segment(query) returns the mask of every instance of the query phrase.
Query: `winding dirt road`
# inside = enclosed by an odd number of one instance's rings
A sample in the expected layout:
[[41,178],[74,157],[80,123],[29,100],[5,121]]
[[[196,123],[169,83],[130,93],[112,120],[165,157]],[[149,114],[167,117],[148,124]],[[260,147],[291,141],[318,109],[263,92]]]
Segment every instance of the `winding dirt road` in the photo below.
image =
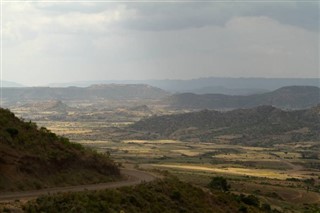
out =
[[13,201],[18,200],[30,200],[38,197],[42,195],[46,195],[61,192],[74,192],[83,191],[90,190],[88,191],[99,190],[117,188],[125,186],[130,186],[137,185],[143,182],[148,182],[152,181],[157,178],[149,173],[141,171],[130,169],[121,169],[121,174],[127,178],[126,180],[114,182],[105,183],[88,185],[83,185],[63,187],[58,187],[39,190],[30,191],[16,192],[10,192],[0,193],[0,203]]

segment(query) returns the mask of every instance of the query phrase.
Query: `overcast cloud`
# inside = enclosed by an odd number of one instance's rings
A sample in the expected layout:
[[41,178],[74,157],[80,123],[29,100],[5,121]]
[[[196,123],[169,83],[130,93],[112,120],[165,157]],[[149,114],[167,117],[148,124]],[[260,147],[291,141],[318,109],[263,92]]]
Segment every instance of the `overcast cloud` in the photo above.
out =
[[54,82],[65,82],[83,80],[166,79],[186,79],[212,76],[231,77],[319,77],[319,2],[297,2],[207,3],[92,3],[36,3],[3,3],[3,79],[14,81],[28,85],[42,85]]

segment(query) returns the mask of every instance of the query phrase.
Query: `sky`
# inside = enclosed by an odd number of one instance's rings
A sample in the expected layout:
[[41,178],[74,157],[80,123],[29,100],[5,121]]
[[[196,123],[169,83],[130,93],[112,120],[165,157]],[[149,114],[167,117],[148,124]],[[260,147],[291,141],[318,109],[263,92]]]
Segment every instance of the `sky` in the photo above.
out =
[[2,0],[2,75],[4,80],[19,82],[28,86],[36,86],[57,83],[90,80],[134,80],[157,79],[188,79],[204,77],[264,77],[319,78],[319,1],[229,1],[183,2],[179,1],[135,2],[102,2],[86,1],[78,2],[54,1],[46,2],[36,1],[30,2]]

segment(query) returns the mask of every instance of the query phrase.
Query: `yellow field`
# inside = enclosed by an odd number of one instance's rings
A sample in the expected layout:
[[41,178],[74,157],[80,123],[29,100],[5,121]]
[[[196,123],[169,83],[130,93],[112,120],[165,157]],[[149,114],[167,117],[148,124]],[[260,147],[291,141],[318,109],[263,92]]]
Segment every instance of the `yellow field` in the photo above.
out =
[[124,140],[121,142],[129,144],[128,143],[144,144],[150,143],[155,144],[173,144],[182,143],[181,141],[171,140]]
[[[180,165],[160,164],[152,164],[153,167],[158,167],[175,169],[190,170],[203,171],[207,172],[220,173],[232,175],[250,176],[257,177],[267,178],[276,179],[280,179],[284,180],[291,177],[294,177],[282,172],[277,172],[273,170],[250,169],[244,168],[235,168],[231,167],[223,168],[217,168],[200,166],[192,165]],[[297,178],[296,175],[295,178]]]

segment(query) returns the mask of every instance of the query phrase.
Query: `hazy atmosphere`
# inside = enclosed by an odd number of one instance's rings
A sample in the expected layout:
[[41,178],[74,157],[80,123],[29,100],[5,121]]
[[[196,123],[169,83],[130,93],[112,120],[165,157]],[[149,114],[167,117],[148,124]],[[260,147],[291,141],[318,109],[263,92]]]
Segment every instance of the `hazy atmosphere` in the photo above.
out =
[[118,80],[157,79],[187,79],[203,77],[270,77],[319,78],[319,1],[302,2],[287,1],[279,2],[193,2],[125,2],[118,3],[106,2],[82,2],[74,3],[58,2],[52,3],[37,1],[27,3],[2,1],[3,80],[14,81],[28,86],[64,82],[90,80]]

